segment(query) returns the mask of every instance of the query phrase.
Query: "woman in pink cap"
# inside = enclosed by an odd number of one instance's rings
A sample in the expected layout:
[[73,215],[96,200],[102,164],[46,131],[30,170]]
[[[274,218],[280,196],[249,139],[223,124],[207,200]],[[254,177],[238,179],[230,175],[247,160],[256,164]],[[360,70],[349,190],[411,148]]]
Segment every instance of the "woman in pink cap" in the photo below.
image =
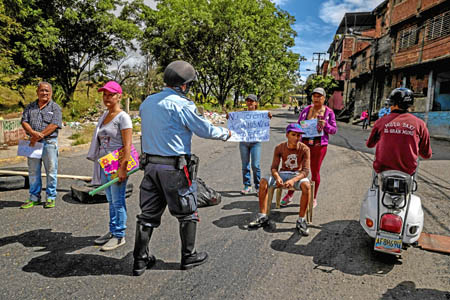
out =
[[113,250],[125,244],[125,234],[127,215],[125,197],[127,181],[127,171],[128,159],[130,156],[132,140],[132,124],[130,116],[120,108],[120,103],[122,96],[122,88],[116,81],[110,81],[97,91],[103,92],[103,102],[107,109],[99,119],[91,144],[87,159],[94,160],[94,172],[92,184],[105,184],[108,180],[105,174],[98,163],[98,159],[114,151],[123,147],[123,155],[119,162],[119,167],[117,173],[119,182],[112,185],[104,190],[109,204],[109,232],[95,240],[95,244],[102,245],[101,251]]

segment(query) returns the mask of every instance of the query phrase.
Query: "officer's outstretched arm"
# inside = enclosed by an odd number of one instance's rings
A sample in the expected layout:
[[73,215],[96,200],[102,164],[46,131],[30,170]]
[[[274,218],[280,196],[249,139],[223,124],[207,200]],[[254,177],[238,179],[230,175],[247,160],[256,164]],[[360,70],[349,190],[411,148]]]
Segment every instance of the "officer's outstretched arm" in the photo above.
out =
[[190,101],[190,103],[184,106],[181,111],[180,116],[183,124],[199,137],[210,139],[226,140],[229,138],[230,134],[229,130],[226,128],[215,126],[210,122],[203,117],[197,110],[194,103]]

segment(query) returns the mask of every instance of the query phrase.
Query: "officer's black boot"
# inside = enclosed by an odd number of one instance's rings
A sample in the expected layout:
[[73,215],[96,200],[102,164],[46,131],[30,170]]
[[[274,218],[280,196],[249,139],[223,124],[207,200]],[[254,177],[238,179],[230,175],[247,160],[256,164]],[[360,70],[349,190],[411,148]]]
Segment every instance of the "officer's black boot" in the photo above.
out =
[[133,268],[133,276],[139,276],[143,274],[145,270],[151,268],[155,264],[156,260],[154,256],[149,253],[148,245],[153,231],[153,227],[143,225],[138,221],[136,225],[136,230],[135,243],[133,255],[134,259]]
[[201,252],[197,253],[195,249],[196,227],[198,223],[190,221],[188,222],[180,222],[180,235],[182,246],[181,269],[184,270],[190,269],[194,267],[202,264],[206,262],[208,255],[206,252]]

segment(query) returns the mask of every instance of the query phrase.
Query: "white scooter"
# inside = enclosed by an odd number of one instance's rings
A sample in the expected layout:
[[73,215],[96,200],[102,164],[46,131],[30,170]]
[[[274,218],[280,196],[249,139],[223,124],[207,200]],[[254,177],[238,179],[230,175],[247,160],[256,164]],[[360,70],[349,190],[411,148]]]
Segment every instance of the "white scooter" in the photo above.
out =
[[365,198],[362,203],[360,211],[360,224],[371,238],[375,239],[374,250],[395,255],[400,255],[405,246],[416,242],[419,238],[423,228],[423,224],[424,216],[420,198],[413,193],[417,190],[417,184],[415,177],[400,171],[390,170],[377,174],[373,171],[372,184]]

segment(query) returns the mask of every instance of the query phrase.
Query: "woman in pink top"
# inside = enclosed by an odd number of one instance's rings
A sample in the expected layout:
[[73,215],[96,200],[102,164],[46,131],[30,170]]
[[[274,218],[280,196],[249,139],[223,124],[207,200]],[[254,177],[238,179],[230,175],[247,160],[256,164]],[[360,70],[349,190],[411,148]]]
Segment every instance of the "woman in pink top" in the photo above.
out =
[[[298,122],[305,120],[318,119],[318,130],[320,133],[323,129],[324,134],[322,136],[311,138],[302,138],[302,142],[308,146],[310,150],[310,158],[311,180],[315,182],[314,199],[314,208],[317,204],[316,198],[320,183],[320,170],[322,162],[326,154],[329,137],[330,134],[334,134],[337,132],[337,128],[334,111],[325,105],[324,105],[326,94],[324,88],[317,88],[313,90],[312,97],[312,104],[306,107],[300,114]],[[280,203],[283,207],[292,202],[294,191],[288,191],[288,192]]]
[[367,129],[368,125],[368,112],[369,111],[365,110],[361,113],[360,121],[361,120],[363,121],[362,128],[363,130]]

